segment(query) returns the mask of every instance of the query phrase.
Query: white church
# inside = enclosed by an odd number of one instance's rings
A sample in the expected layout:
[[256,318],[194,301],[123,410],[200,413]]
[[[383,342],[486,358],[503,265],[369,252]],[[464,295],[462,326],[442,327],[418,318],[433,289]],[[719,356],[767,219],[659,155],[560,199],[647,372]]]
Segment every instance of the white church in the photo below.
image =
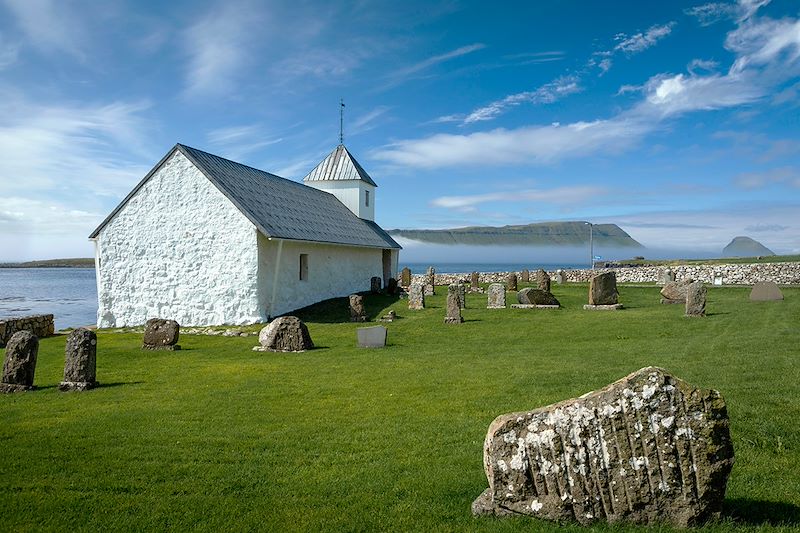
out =
[[95,246],[98,299],[98,327],[121,327],[139,325],[154,317],[173,319],[186,326],[257,323],[323,300],[370,289],[371,277],[396,278],[400,246],[374,222],[376,184],[341,143],[304,178],[305,185],[177,143],[89,236]]

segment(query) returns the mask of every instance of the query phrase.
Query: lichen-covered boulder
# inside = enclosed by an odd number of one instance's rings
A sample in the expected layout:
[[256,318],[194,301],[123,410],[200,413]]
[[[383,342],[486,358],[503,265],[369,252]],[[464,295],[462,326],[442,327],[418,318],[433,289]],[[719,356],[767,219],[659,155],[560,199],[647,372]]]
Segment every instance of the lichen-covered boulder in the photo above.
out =
[[613,272],[607,272],[593,277],[590,282],[589,297],[589,305],[614,305],[618,303],[618,293],[616,281],[616,274]]
[[685,302],[687,293],[688,287],[694,280],[689,278],[678,281],[666,281],[660,292],[663,297],[668,300],[675,300]]
[[685,308],[685,312],[686,316],[700,317],[705,316],[706,312],[707,289],[702,282],[698,281],[688,284]]
[[289,352],[301,352],[315,348],[307,327],[299,318],[292,316],[283,316],[275,319],[262,329],[259,334],[259,339],[260,345],[253,349],[260,351]]
[[544,269],[538,269],[536,273],[536,278],[537,286],[540,290],[545,291],[549,293],[551,290],[551,279],[547,273]]
[[475,515],[528,515],[557,521],[572,520],[585,524],[600,521],[651,524],[667,523],[679,527],[691,526],[719,516],[734,457],[725,402],[718,391],[696,388],[658,368],[646,367],[598,391],[532,411],[501,415],[491,423],[484,445],[484,466],[490,487],[472,504]]
[[95,332],[85,328],[78,328],[71,332],[66,341],[64,376],[63,380],[59,385],[60,391],[68,391],[75,390],[82,391],[97,387],[96,374],[96,359],[97,337]]
[[146,321],[143,342],[143,349],[158,350],[156,349],[172,350],[181,348],[177,344],[179,339],[180,325],[174,320],[170,320],[158,318],[153,318]]
[[0,385],[0,392],[7,393],[29,390],[33,388],[34,377],[38,353],[39,342],[37,337],[29,331],[23,330],[15,333],[11,336],[6,345],[5,356],[2,378]]
[[353,294],[349,296],[350,322],[363,322],[367,321],[367,317],[364,306],[363,295]]
[[425,286],[419,282],[414,282],[409,286],[408,305],[408,309],[413,310],[420,310],[425,308]]
[[550,292],[533,288],[525,288],[517,293],[517,299],[520,304],[527,305],[555,305],[560,306],[560,303]]

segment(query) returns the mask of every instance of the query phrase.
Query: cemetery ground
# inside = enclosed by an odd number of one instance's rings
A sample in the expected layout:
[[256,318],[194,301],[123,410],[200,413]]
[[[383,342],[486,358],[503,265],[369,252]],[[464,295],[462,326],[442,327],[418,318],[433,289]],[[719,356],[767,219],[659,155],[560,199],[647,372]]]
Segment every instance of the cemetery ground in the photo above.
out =
[[[463,324],[444,325],[446,286],[426,300],[426,310],[409,311],[406,300],[370,295],[364,299],[372,321],[394,308],[401,318],[390,324],[386,349],[356,349],[355,329],[369,324],[350,324],[346,298],[326,302],[297,313],[307,324],[317,349],[303,353],[252,352],[258,337],[180,336],[181,352],[141,351],[142,333],[98,332],[97,389],[79,393],[58,392],[63,369],[65,335],[41,339],[35,382],[39,390],[0,397],[0,513],[3,530],[123,530],[488,531],[556,531],[560,526],[530,518],[473,518],[469,505],[488,486],[482,466],[482,445],[489,423],[498,415],[542,406],[598,389],[646,365],[660,366],[693,385],[719,389],[727,402],[736,457],[721,521],[704,526],[703,531],[800,530],[800,288],[786,288],[784,302],[748,302],[749,287],[709,287],[706,318],[685,318],[681,305],[660,305],[658,286],[621,285],[620,300],[627,308],[616,312],[584,312],[587,284],[552,285],[563,310],[486,309],[486,294],[468,294]],[[641,527],[596,525],[591,530],[645,530]],[[591,529],[568,524],[573,532]]]

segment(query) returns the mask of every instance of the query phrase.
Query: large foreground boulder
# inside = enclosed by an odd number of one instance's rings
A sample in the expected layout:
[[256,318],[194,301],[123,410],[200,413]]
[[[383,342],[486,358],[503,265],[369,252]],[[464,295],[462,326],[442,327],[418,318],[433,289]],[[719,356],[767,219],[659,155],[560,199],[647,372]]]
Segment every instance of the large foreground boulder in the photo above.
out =
[[528,305],[551,305],[560,306],[560,302],[549,292],[544,290],[532,288],[525,288],[517,293],[517,299],[519,304]]
[[606,305],[614,305],[618,303],[618,293],[616,281],[616,274],[613,272],[607,272],[593,277],[590,282],[589,295],[589,305],[601,306]]
[[180,326],[175,320],[171,320],[158,318],[153,318],[146,321],[142,349],[153,350],[179,350],[180,346],[177,343],[179,339]]
[[261,351],[288,352],[300,352],[313,349],[314,346],[307,327],[299,318],[292,316],[277,317],[268,325],[262,329],[259,335],[260,346],[255,347],[254,350]]
[[692,526],[719,515],[734,458],[725,403],[718,391],[696,388],[658,368],[648,366],[598,391],[532,411],[502,415],[491,422],[484,446],[484,467],[490,486],[472,505],[475,515],[527,515],[558,521],[573,520],[583,524],[604,520],[610,522],[626,521],[651,525],[666,523],[679,527]]
[[15,332],[10,338],[6,346],[2,377],[0,385],[0,392],[5,393],[24,391],[33,389],[33,385],[38,353],[39,342],[37,337],[28,330]]

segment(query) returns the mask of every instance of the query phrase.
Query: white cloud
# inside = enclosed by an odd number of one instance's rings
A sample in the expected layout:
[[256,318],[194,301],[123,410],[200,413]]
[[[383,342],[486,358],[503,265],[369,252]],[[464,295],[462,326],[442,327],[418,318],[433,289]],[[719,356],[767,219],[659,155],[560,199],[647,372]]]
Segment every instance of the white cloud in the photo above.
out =
[[653,46],[660,40],[670,34],[675,23],[674,21],[663,25],[657,25],[651,26],[648,30],[629,36],[621,34],[616,37],[620,42],[615,46],[614,50],[631,54],[641,52]]
[[0,35],[0,71],[13,64],[17,61],[19,49],[19,45],[6,42],[1,32]]
[[573,187],[562,187],[551,189],[534,189],[494,192],[475,195],[453,196],[446,196],[437,198],[430,202],[432,206],[465,211],[474,210],[477,205],[494,202],[542,202],[557,205],[574,205],[584,203],[590,199],[608,193],[604,188],[593,186],[575,186]]
[[281,142],[283,138],[272,138],[263,132],[260,126],[256,125],[242,125],[215,129],[207,133],[207,137],[211,145],[215,146],[221,151],[223,155],[234,160],[239,160],[251,153],[261,148]]
[[469,45],[463,46],[443,54],[433,56],[417,63],[393,72],[390,77],[400,80],[416,74],[428,69],[436,65],[483,49],[487,46],[479,42]]
[[500,100],[493,102],[488,105],[475,110],[462,120],[466,124],[493,119],[510,107],[518,106],[523,103],[542,104],[549,104],[567,96],[581,91],[577,76],[563,76],[532,91],[528,91],[507,96]]
[[351,126],[348,126],[347,121],[345,121],[345,137],[348,133],[351,135],[357,135],[375,128],[377,124],[377,120],[385,114],[390,108],[387,106],[379,106],[366,113],[361,115],[354,120]]
[[186,75],[187,79],[186,94],[190,96],[207,95],[205,96],[222,95],[232,90],[240,72],[251,60],[248,49],[252,36],[259,33],[259,26],[263,18],[256,6],[248,2],[241,0],[228,2],[215,7],[198,19],[184,33],[184,46],[189,58]]
[[784,183],[796,188],[800,188],[800,169],[789,167],[782,167],[756,172],[747,172],[738,174],[734,179],[734,182],[738,187],[749,190],[762,188],[774,184],[780,184]]
[[738,24],[752,17],[758,9],[770,3],[770,0],[741,0],[731,3],[721,2],[713,2],[683,10],[687,15],[695,17],[702,26],[708,26],[723,20],[734,19]]
[[82,11],[67,0],[2,0],[6,7],[14,16],[20,28],[35,47],[46,53],[66,53],[80,60],[85,60],[84,49],[86,45],[86,37],[89,33],[83,21],[74,14]]

